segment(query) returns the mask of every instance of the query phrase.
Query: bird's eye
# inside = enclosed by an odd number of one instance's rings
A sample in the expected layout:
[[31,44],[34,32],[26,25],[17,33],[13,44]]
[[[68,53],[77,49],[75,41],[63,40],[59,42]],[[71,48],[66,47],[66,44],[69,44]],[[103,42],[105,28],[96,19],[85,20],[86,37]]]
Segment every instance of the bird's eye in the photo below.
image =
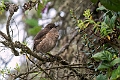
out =
[[50,26],[50,28],[53,28],[53,26]]

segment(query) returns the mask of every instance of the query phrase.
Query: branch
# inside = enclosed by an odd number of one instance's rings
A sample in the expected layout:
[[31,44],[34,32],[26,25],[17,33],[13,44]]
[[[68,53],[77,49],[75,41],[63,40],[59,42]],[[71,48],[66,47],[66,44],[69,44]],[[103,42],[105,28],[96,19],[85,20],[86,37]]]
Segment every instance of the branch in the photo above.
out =
[[10,14],[7,21],[6,28],[7,33],[8,37],[8,40],[11,41],[12,41],[11,38],[9,30],[10,21],[13,15],[14,14]]
[[11,19],[15,11],[16,12],[18,10],[18,6],[15,4],[9,3],[5,3],[7,9],[5,10],[9,10],[10,14],[7,21],[6,28],[7,34],[10,41],[12,41],[10,35],[9,28]]
[[84,66],[79,66],[84,64],[69,64],[71,65],[66,65],[58,66],[50,68],[45,68],[45,70],[57,69],[60,68],[60,69],[65,68],[71,67],[74,68],[84,68],[92,70],[94,70],[94,69]]
[[11,51],[15,54],[13,55],[18,56],[19,54],[19,53],[15,48],[13,45],[14,43],[13,42],[5,41],[0,41],[0,43],[1,43],[7,47],[11,49]]
[[[14,4],[9,3],[5,3],[6,7],[6,10],[9,10],[10,14],[7,21],[6,25],[6,29],[7,35],[6,35],[2,32],[0,30],[0,34],[7,40],[7,43],[8,41],[10,45],[8,46],[13,52],[16,57],[17,55],[18,57],[19,53],[16,49],[15,51],[15,46],[14,48],[13,44],[10,34],[9,28],[11,19],[15,11],[16,12],[18,10],[18,6]],[[4,44],[4,43],[3,42],[3,44]]]
[[[63,65],[69,65],[69,63],[61,58],[59,55],[54,55],[56,56],[53,55],[49,58],[45,59],[47,58],[43,58],[32,52],[29,48],[30,47],[25,46],[27,45],[22,44],[18,41],[15,41],[15,43],[7,41],[0,41],[2,43],[6,46],[10,48],[11,48],[11,43],[15,48],[13,49],[17,48],[21,49],[23,52],[31,55],[44,63],[47,62],[52,62],[56,61]],[[66,67],[71,70],[77,75],[79,75],[79,78],[83,79],[85,77],[81,75],[83,74],[78,73],[78,71],[73,68],[70,66],[71,67]],[[71,43],[71,41],[75,38],[71,37],[73,38],[68,42]],[[38,67],[39,67],[39,66],[38,65]]]
[[35,53],[30,50],[30,48],[25,45],[20,43],[19,41],[15,41],[14,46],[17,48],[21,49],[23,52],[31,55],[39,60],[44,62],[46,60],[44,59],[43,58],[39,56]]
[[[15,44],[14,42],[4,41],[0,41],[0,43],[1,43],[7,47],[11,49],[13,48],[11,45],[15,46],[14,47],[14,51],[15,49],[16,48],[17,48],[21,49],[23,53],[26,53],[31,55],[39,60],[44,62],[46,59],[43,58],[32,52],[29,48],[30,47],[25,46],[27,45],[22,44],[18,41],[15,41]],[[12,53],[16,54],[14,52]]]
[[[66,61],[65,61],[58,55],[54,56],[53,54],[50,58],[45,59],[47,58],[43,58],[32,52],[29,48],[28,46],[27,48],[27,46],[20,43],[21,42],[16,41],[14,45],[16,47],[20,49],[22,49],[22,51],[26,53],[31,55],[44,63],[45,62],[52,62],[56,61],[61,63],[63,65],[68,65],[70,64]],[[80,78],[82,76],[82,74],[78,73],[79,72],[71,67],[68,67],[68,69],[73,70],[71,71],[75,72],[76,75],[79,75]],[[39,67],[39,66],[38,65],[38,67]]]
[[46,71],[33,61],[27,56],[30,61],[34,64],[42,71],[52,80],[56,80],[54,78],[49,75]]
[[29,74],[39,72],[37,71],[28,71],[30,72],[21,73],[15,76],[14,79],[16,79],[20,77],[29,73]]
[[3,37],[7,40],[9,40],[7,35],[1,31],[0,30],[0,35]]

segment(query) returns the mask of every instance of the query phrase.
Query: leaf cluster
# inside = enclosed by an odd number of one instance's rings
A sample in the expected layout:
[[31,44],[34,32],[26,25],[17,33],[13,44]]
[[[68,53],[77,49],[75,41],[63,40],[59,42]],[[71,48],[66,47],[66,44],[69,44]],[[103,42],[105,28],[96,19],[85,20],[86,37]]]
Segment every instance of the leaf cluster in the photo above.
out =
[[[119,4],[120,3],[119,0],[118,1],[119,2],[115,5],[113,5],[113,3],[111,3],[113,0],[100,0],[100,2],[104,5],[97,8],[97,11],[102,11],[103,13],[102,18],[97,20],[97,21],[94,19],[93,18],[92,14],[93,15],[90,11],[90,9],[85,10],[83,14],[85,18],[84,20],[78,19],[74,19],[76,20],[76,24],[79,29],[80,33],[84,34],[82,38],[83,38],[83,45],[88,47],[87,51],[83,51],[86,53],[92,54],[91,59],[95,59],[93,60],[98,63],[98,66],[94,67],[95,69],[95,70],[99,71],[97,76],[96,77],[97,80],[108,80],[108,79],[112,80],[116,80],[120,78],[120,71],[119,73],[120,65],[119,51],[120,45],[119,45],[120,27],[120,22],[119,20],[120,16],[118,11],[120,11],[117,6],[117,10],[115,6]],[[111,7],[110,4],[114,7],[113,8],[109,8],[110,7]],[[96,0],[92,1],[94,2],[98,1]],[[117,2],[117,0],[115,0],[114,3],[116,2]],[[114,10],[114,11],[112,11],[110,10]],[[109,9],[105,9],[107,8]],[[94,64],[93,66],[95,66]]]
[[102,3],[101,4],[107,8],[107,9],[112,10],[116,12],[120,11],[120,5],[119,7],[120,3],[120,0],[90,0],[94,3],[97,3],[98,1]]

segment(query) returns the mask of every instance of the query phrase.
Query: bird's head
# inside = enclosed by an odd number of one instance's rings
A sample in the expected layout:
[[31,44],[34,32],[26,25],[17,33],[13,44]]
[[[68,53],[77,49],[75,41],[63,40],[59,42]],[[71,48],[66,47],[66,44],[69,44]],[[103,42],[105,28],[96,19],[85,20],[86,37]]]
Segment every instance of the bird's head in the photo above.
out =
[[54,23],[50,23],[44,28],[53,29],[51,28],[56,28],[57,27]]

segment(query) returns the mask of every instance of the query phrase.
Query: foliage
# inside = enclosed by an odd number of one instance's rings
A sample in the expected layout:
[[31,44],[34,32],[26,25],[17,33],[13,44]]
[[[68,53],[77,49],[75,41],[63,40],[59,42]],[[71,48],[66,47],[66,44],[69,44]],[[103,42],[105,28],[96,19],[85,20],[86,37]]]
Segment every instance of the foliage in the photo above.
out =
[[[77,19],[74,17],[73,17],[76,21],[76,23],[78,27],[80,32],[84,34],[82,38],[84,39],[83,42],[85,46],[86,44],[89,49],[87,52],[83,51],[86,53],[90,53],[93,55],[90,57],[99,63],[95,68],[98,71],[100,71],[98,75],[97,77],[96,75],[96,80],[109,80],[107,79],[115,80],[120,78],[120,74],[119,70],[120,66],[120,59],[118,55],[119,54],[118,52],[119,45],[118,44],[120,32],[119,33],[119,28],[120,22],[118,20],[119,16],[119,12],[115,12],[105,9],[110,7],[112,7],[108,4],[106,8],[104,8],[104,6],[99,7],[97,10],[98,11],[103,11],[104,13],[104,14],[101,21],[95,21],[92,17],[92,15],[94,14],[90,13],[90,9],[86,9],[88,10],[84,11],[84,14],[83,14],[85,18],[84,20]],[[115,9],[115,7],[111,10],[119,11],[120,8]],[[92,34],[91,36],[88,30],[91,30]],[[72,14],[74,14],[72,10],[71,13]],[[97,42],[99,43],[95,44],[93,44]],[[112,46],[114,45],[118,45],[118,46]],[[95,0],[92,2],[96,2]],[[102,2],[100,3],[103,3],[103,1],[101,0]],[[104,0],[104,2],[106,1],[108,0]],[[115,5],[110,4],[113,6]],[[106,74],[103,75],[103,73],[104,73]],[[107,4],[107,3],[108,2],[104,3]],[[118,2],[117,6],[119,4]],[[85,36],[86,34],[86,38]],[[94,34],[94,38],[93,36]],[[96,47],[97,45],[97,49]],[[102,75],[101,73],[102,72]]]
[[8,73],[9,75],[10,73],[10,69],[6,68],[5,69],[1,69],[0,71],[1,77],[2,75],[4,79]]
[[106,75],[101,74],[99,75],[98,75],[96,79],[99,80],[107,80],[107,79]]
[[[27,77],[32,76],[32,79],[34,79],[38,77],[42,77],[42,73],[43,73],[52,80],[55,80],[50,77],[54,77],[53,76],[57,78],[56,73],[56,71],[59,71],[61,69],[65,76],[59,76],[61,77],[68,77],[72,75],[74,77],[80,76],[81,78],[81,67],[87,70],[87,69],[92,70],[89,72],[93,72],[92,76],[94,75],[96,79],[97,80],[106,80],[110,79],[112,80],[116,80],[120,78],[120,60],[119,56],[120,30],[120,13],[116,11],[119,9],[114,9],[117,7],[110,8],[109,4],[113,5],[111,6],[116,6],[111,3],[107,4],[109,5],[104,4],[105,1],[109,1],[107,0],[106,0],[103,2],[100,0],[103,5],[98,8],[97,9],[98,13],[100,11],[103,13],[100,19],[98,16],[97,21],[94,17],[94,11],[93,13],[89,12],[92,11],[89,9],[85,10],[83,14],[84,17],[86,17],[82,20],[75,15],[73,10],[70,10],[71,15],[75,22],[78,30],[79,30],[80,35],[79,36],[77,30],[75,35],[74,33],[73,36],[70,35],[71,39],[68,39],[68,44],[66,39],[65,46],[59,50],[65,51],[69,51],[69,52],[74,53],[73,51],[75,51],[77,54],[70,56],[70,60],[72,61],[63,60],[61,57],[57,56],[50,55],[49,57],[47,57],[48,55],[44,58],[38,56],[27,47],[27,45],[23,44],[22,44],[18,41],[10,42],[8,38],[6,38],[9,33],[5,34],[2,34],[6,41],[1,41],[1,43],[4,43],[5,47],[6,47],[20,51],[19,50],[19,49],[23,51],[26,55],[29,54],[36,58],[35,61],[31,58],[33,57],[26,57],[30,60],[28,61],[31,61],[33,65],[32,67],[26,59],[27,66],[27,70],[25,67],[25,73],[22,73],[20,72],[21,68],[18,64],[16,64],[16,68],[14,68],[16,72],[15,74],[13,73],[11,74],[9,69],[0,70],[0,72],[3,76],[7,74],[8,75],[14,75],[16,80],[18,78],[22,78],[27,79]],[[29,28],[27,29],[29,34],[35,35],[41,28],[38,24],[38,18],[41,18],[41,13],[43,13],[46,7],[47,1],[49,0],[42,0],[43,2],[37,4],[37,9],[36,7],[37,14],[37,18],[35,14],[35,16],[34,19],[26,19],[25,23],[29,25]],[[31,2],[31,0],[25,5],[26,10],[29,9],[29,10],[33,9],[34,6],[33,6],[35,2]],[[80,58],[83,58],[85,60],[83,57],[84,56],[82,53],[82,57],[81,56],[81,52],[79,54],[79,50],[81,51],[82,50],[84,52],[83,53],[87,54],[87,59],[83,64]],[[71,46],[72,41],[73,41],[76,40],[77,48],[74,46],[75,49],[74,50],[70,48],[69,45]],[[77,43],[82,42],[82,47],[84,47],[84,49],[80,49],[79,48],[79,44]],[[88,74],[84,74],[83,72],[81,79],[77,79],[80,80],[82,80],[84,77],[87,78],[83,75],[90,75]],[[72,59],[76,61],[74,62],[78,62],[81,64],[75,64],[72,60]],[[47,62],[51,64],[52,63],[52,65],[48,66],[44,63],[48,63]],[[38,79],[44,80],[48,79],[46,78],[40,78]],[[95,3],[98,1],[96,0],[91,0]],[[112,9],[117,12],[115,12],[107,9]],[[57,63],[58,65],[55,64],[55,66],[54,66],[54,62],[58,62]],[[10,19],[8,22],[8,26],[10,26],[9,23],[10,23]],[[38,63],[40,63],[40,65],[36,63],[38,58]],[[74,37],[81,38],[78,40]],[[64,68],[68,69],[68,71],[64,69]],[[57,75],[58,73],[62,74],[59,72],[57,72]],[[28,4],[28,8],[26,7]],[[72,58],[74,55],[74,59]],[[24,66],[22,65],[24,68],[26,64]],[[63,18],[66,19],[66,18],[67,17]],[[48,62],[51,61],[53,61],[52,62]],[[71,51],[68,50],[73,50]],[[55,68],[55,73],[54,71]],[[42,60],[42,64],[41,62]],[[53,74],[52,72],[53,70]]]
[[4,77],[2,79],[2,80],[6,79],[10,74],[10,76],[14,76],[15,75],[11,72],[13,71],[16,71],[18,74],[20,71],[20,67],[16,62],[16,67],[14,69],[8,68],[7,67],[3,69],[0,69],[0,76]]
[[113,80],[118,80],[116,79],[120,78],[120,66],[118,66],[118,68],[112,71],[112,75],[110,79]]
[[[117,12],[120,11],[120,5],[119,7],[120,3],[120,0],[99,0],[100,1],[102,5],[106,7],[107,9],[112,10]],[[90,0],[95,3],[98,1],[98,0]]]
[[46,6],[48,2],[49,1],[51,0],[42,0],[42,3],[38,3],[37,12],[38,17],[40,17],[41,19],[42,15],[41,17],[41,12],[44,12],[45,8],[46,10]]
[[4,6],[4,1],[1,1],[0,6],[0,15],[4,12],[5,4]]
[[[27,29],[28,33],[28,34],[35,36],[41,29],[41,26],[38,25],[38,19],[42,17],[42,13],[44,13],[44,11],[46,8],[46,6],[49,0],[42,0],[42,2],[39,2],[36,9],[37,13],[38,14],[34,16],[37,16],[37,19],[26,19],[25,22],[27,24],[30,26],[28,30]],[[28,12],[29,12],[29,10],[25,11]]]
[[25,21],[26,23],[27,24],[31,27],[28,29],[28,33],[35,36],[37,32],[39,32],[41,30],[41,26],[38,25],[38,21],[34,19],[28,19]]

